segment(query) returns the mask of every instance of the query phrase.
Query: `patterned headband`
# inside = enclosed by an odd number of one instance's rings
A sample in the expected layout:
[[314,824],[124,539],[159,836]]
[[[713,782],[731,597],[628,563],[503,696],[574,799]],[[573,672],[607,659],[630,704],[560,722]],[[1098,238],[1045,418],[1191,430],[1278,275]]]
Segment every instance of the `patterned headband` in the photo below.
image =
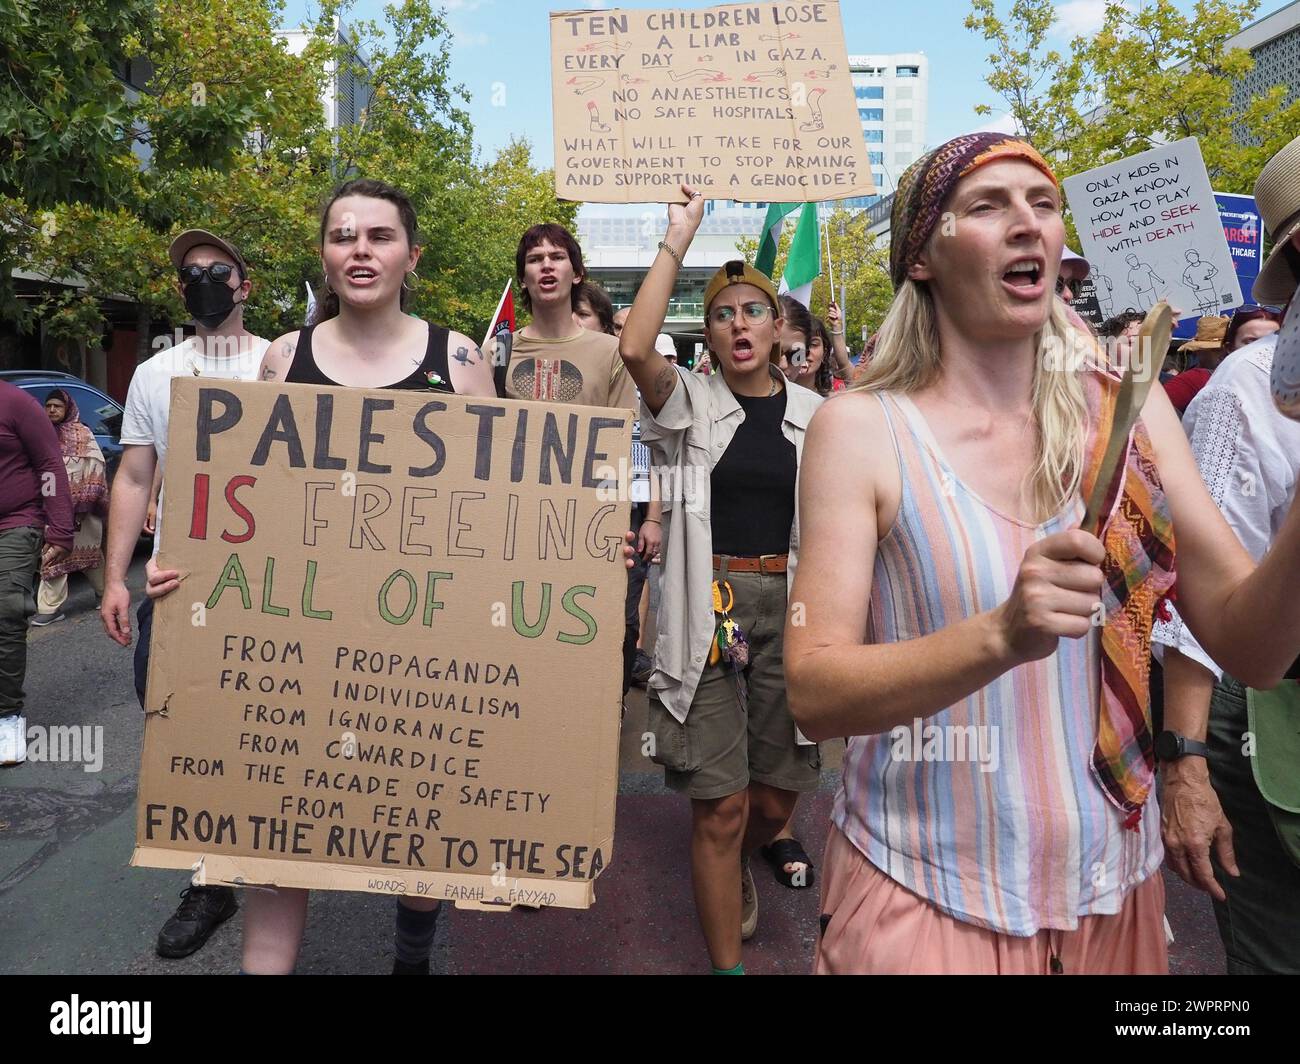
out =
[[960,180],[986,164],[1007,159],[1021,159],[1034,165],[1056,184],[1057,180],[1048,163],[1028,141],[995,132],[982,132],[954,138],[920,158],[905,171],[898,182],[891,219],[891,276],[895,290],[901,288],[909,267],[914,264],[940,219],[943,205],[949,194]]

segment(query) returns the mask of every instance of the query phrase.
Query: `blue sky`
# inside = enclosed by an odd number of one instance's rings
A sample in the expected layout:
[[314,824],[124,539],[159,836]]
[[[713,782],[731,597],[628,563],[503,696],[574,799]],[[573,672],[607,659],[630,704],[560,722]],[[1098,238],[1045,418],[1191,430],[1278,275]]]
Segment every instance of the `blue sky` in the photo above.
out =
[[[476,142],[489,156],[515,136],[527,136],[535,146],[535,159],[548,167],[552,160],[548,11],[586,7],[701,8],[714,5],[706,0],[679,0],[675,3],[602,4],[593,0],[557,0],[551,3],[528,0],[444,0],[454,37],[453,77],[468,89]],[[904,3],[883,3],[878,0],[847,0],[841,4],[849,53],[924,51],[930,60],[928,146],[990,123],[974,114],[975,103],[998,105],[983,79],[989,45],[962,25],[970,9],[969,0],[914,0]],[[1057,5],[1062,47],[1073,33],[1086,32],[1100,24],[1106,0],[1067,0]],[[296,25],[314,6],[310,0],[287,0],[286,25]],[[353,15],[382,22],[381,0],[357,0]],[[1179,8],[1191,8],[1191,0],[1178,0]],[[1262,8],[1272,10],[1281,5],[1267,1]],[[1000,11],[1010,8],[1008,0],[1000,0]]]

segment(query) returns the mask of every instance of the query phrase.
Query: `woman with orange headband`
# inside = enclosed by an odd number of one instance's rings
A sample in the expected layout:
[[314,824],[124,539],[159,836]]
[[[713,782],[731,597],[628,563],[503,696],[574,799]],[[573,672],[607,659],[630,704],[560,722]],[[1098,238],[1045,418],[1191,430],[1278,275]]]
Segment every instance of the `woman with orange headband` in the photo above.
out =
[[819,412],[809,431],[800,487],[801,561],[791,599],[804,607],[803,625],[786,628],[786,670],[794,719],[809,738],[850,737],[825,860],[818,972],[1162,972],[1167,969],[1160,827],[1147,685],[1152,619],[1174,584],[1174,529],[1178,534],[1178,604],[1184,620],[1224,666],[1266,688],[1279,681],[1300,648],[1300,514],[1293,513],[1257,570],[1200,482],[1185,436],[1162,388],[1152,388],[1104,507],[1100,538],[1079,528],[1115,413],[1120,383],[1104,370],[1062,364],[1061,348],[1092,342],[1073,325],[1053,292],[1064,240],[1060,190],[1047,163],[1027,142],[987,132],[950,141],[914,164],[900,182],[894,208],[891,262],[896,295],[864,380]]

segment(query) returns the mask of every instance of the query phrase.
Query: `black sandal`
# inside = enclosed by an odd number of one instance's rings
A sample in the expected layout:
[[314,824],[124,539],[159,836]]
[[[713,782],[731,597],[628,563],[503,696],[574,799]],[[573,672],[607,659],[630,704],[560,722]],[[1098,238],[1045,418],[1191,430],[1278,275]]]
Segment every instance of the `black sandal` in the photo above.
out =
[[[800,843],[795,839],[786,839],[782,838],[760,848],[761,855],[771,866],[778,882],[791,889],[806,889],[812,887],[815,881],[813,863]],[[788,864],[804,864],[802,877],[800,871],[788,872],[784,867]],[[796,876],[801,876],[801,882],[795,883]]]

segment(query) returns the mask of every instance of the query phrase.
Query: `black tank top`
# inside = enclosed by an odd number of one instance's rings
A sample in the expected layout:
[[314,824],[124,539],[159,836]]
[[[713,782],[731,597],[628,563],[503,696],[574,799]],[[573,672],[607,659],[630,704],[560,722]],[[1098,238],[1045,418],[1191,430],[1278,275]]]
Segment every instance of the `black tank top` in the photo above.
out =
[[[382,390],[428,390],[454,392],[448,362],[448,351],[450,331],[446,328],[426,322],[428,330],[428,341],[422,364],[408,377],[396,383],[379,386]],[[301,329],[292,364],[286,377],[286,382],[325,386],[344,387],[320,371],[312,353],[312,336],[315,325]]]

